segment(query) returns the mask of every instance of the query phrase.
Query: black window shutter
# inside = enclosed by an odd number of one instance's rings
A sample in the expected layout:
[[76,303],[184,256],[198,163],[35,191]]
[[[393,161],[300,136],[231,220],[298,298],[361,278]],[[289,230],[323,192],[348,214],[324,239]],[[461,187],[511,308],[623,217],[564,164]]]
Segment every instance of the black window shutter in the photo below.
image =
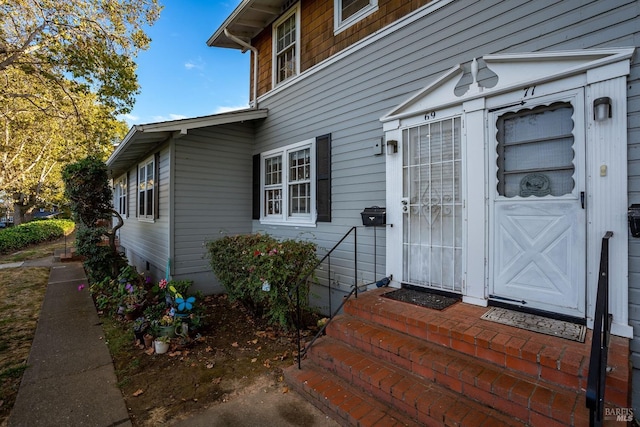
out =
[[252,219],[256,220],[260,219],[260,198],[261,194],[260,187],[261,160],[260,153],[253,156],[252,183]]
[[135,196],[134,201],[135,205],[134,210],[136,219],[139,215],[139,203],[140,205],[139,184],[140,164],[137,164],[136,169],[136,180],[134,188],[134,192]]
[[154,201],[153,199],[154,207],[154,219],[159,219],[159,201],[160,197],[159,192],[160,187],[159,186],[160,162],[160,152],[154,154],[154,186],[153,193]]
[[327,134],[316,138],[316,198],[317,222],[331,222],[331,134]]

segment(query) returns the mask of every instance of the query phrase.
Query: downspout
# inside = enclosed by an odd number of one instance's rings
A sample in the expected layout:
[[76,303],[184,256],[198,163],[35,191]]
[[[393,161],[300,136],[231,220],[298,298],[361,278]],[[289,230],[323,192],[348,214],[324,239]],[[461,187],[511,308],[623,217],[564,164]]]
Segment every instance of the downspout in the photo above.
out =
[[253,68],[253,105],[253,109],[258,109],[257,90],[258,56],[258,49],[245,42],[239,38],[231,34],[227,28],[224,28],[224,33],[227,37],[246,49],[250,50],[253,54],[254,61]]

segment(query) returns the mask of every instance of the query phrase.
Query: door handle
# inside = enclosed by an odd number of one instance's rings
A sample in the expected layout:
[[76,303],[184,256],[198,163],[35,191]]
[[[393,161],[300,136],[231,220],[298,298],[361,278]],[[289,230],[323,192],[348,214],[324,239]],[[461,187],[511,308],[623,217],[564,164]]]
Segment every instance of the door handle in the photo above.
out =
[[583,190],[580,194],[580,200],[582,209],[585,209],[585,193]]

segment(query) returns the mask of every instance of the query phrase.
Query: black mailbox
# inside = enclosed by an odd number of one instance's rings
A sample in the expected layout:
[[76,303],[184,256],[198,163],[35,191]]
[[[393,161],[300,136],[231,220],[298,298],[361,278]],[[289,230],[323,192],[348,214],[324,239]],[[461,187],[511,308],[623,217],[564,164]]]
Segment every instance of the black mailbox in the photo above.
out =
[[362,220],[364,226],[380,226],[386,224],[386,208],[382,207],[375,206],[366,208],[361,212]]
[[628,214],[628,219],[631,232],[633,237],[640,237],[640,204],[633,204],[629,207]]

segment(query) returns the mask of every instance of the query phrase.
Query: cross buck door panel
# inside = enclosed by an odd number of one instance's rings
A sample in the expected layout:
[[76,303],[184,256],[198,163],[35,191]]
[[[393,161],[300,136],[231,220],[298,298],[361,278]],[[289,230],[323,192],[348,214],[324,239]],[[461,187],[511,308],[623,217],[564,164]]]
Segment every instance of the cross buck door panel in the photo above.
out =
[[490,192],[493,196],[490,232],[492,236],[490,297],[494,300],[547,311],[582,317],[585,313],[586,212],[584,208],[585,190],[585,143],[583,95],[582,91],[540,99],[528,99],[522,106],[519,102],[516,107],[496,108],[489,116],[489,138],[494,140],[494,151],[490,151]]
[[403,196],[402,200],[403,222],[403,281],[409,284],[460,293],[462,289],[462,203],[461,180],[462,169],[461,148],[461,117],[454,117],[417,126],[404,130],[402,139],[403,171]]

